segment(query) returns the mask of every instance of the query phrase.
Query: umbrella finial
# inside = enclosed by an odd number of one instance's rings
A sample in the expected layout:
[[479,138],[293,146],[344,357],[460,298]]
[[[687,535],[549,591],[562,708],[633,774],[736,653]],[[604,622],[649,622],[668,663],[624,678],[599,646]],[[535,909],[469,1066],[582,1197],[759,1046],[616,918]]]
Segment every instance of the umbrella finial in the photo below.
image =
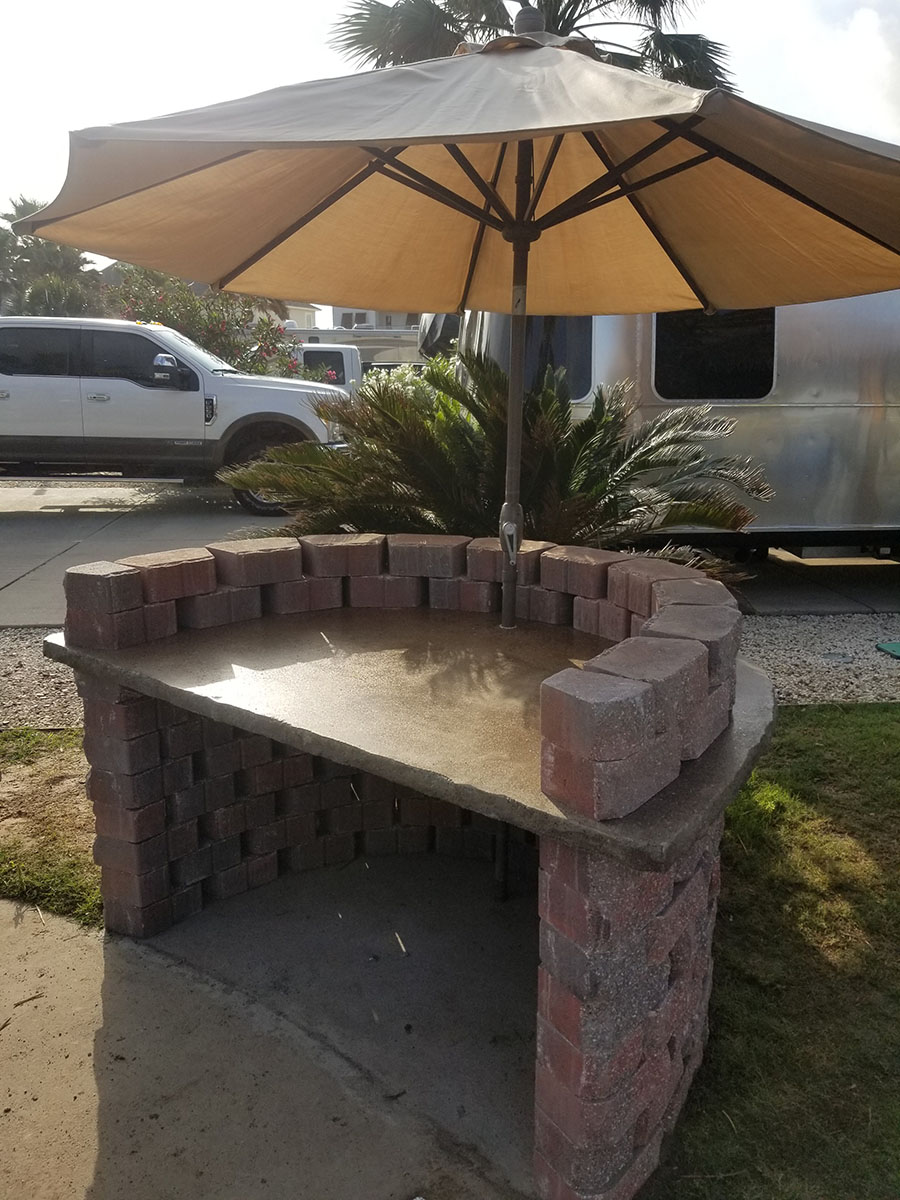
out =
[[520,0],[521,8],[516,14],[514,20],[514,33],[518,35],[526,35],[545,31],[545,20],[543,14],[526,0]]

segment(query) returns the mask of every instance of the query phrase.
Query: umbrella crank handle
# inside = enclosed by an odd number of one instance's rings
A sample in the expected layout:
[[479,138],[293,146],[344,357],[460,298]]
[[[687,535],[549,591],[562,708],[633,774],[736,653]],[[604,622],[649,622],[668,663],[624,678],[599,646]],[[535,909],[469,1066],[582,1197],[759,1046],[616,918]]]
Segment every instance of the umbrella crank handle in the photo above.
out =
[[519,506],[504,504],[501,514],[500,527],[500,537],[501,547],[508,560],[510,566],[515,566],[519,549],[521,544],[521,508],[518,513],[514,509]]

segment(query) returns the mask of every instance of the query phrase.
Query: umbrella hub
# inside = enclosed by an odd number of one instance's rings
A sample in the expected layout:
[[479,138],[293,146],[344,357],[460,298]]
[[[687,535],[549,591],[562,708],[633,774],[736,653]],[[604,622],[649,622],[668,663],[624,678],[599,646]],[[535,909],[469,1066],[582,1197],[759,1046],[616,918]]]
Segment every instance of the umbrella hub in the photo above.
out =
[[525,0],[520,0],[521,6],[514,19],[514,33],[518,35],[525,35],[545,31],[545,20],[543,15],[540,11]]
[[502,237],[509,243],[530,244],[538,240],[541,235],[541,229],[533,222],[513,222],[505,225],[502,231]]

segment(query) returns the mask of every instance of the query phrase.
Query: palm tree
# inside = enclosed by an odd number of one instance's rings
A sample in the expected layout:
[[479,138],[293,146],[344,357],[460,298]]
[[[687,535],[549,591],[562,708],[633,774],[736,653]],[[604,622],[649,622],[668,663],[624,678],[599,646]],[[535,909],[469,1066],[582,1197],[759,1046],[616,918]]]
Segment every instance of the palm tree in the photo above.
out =
[[[690,13],[690,0],[535,0],[536,5],[544,14],[547,31],[562,35],[579,34],[592,39],[607,62],[627,68],[643,70],[669,80],[700,88],[731,87],[725,47],[700,35],[679,32],[674,29],[677,19]],[[337,23],[332,42],[336,49],[358,63],[378,68],[450,55],[461,41],[483,41],[512,29],[512,19],[505,3],[498,0],[398,0],[394,4],[378,0],[357,0]]]
[[[294,518],[289,531],[302,534],[347,531],[467,533],[473,536],[494,536],[504,492],[507,385],[505,373],[490,359],[463,353],[460,363],[435,358],[419,378],[409,369],[372,373],[352,400],[325,400],[316,407],[321,419],[339,425],[346,443],[344,450],[309,442],[272,447],[257,462],[224,471],[220,477],[234,488],[260,492],[285,507]],[[686,525],[738,530],[755,517],[739,495],[765,501],[772,495],[760,467],[745,459],[709,456],[704,446],[731,434],[735,422],[711,416],[708,406],[678,406],[640,424],[628,386],[620,385],[595,393],[592,412],[584,421],[573,421],[564,371],[547,371],[541,385],[524,400],[522,465],[524,536],[563,543],[624,544],[658,531]]]
[[[33,315],[78,315],[87,311],[102,312],[101,278],[82,251],[36,237],[16,235],[10,230],[0,228],[0,253],[2,257],[0,268],[0,285],[7,310],[19,313],[27,312]],[[10,200],[11,210],[0,214],[0,220],[11,223],[36,211],[45,205],[21,194],[17,200]]]

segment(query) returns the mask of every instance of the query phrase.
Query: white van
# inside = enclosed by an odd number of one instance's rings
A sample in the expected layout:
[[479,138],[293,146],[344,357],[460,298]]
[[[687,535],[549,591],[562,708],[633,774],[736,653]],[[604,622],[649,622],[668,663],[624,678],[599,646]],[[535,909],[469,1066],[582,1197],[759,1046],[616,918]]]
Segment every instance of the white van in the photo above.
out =
[[[50,465],[81,470],[114,470],[130,474],[211,478],[223,465],[250,461],[270,445],[298,440],[331,441],[330,429],[315,415],[315,401],[324,395],[346,395],[342,387],[242,373],[174,330],[157,324],[86,318],[0,317],[0,463],[25,471]],[[278,508],[254,493],[235,491],[238,501],[251,512],[270,513]]]

